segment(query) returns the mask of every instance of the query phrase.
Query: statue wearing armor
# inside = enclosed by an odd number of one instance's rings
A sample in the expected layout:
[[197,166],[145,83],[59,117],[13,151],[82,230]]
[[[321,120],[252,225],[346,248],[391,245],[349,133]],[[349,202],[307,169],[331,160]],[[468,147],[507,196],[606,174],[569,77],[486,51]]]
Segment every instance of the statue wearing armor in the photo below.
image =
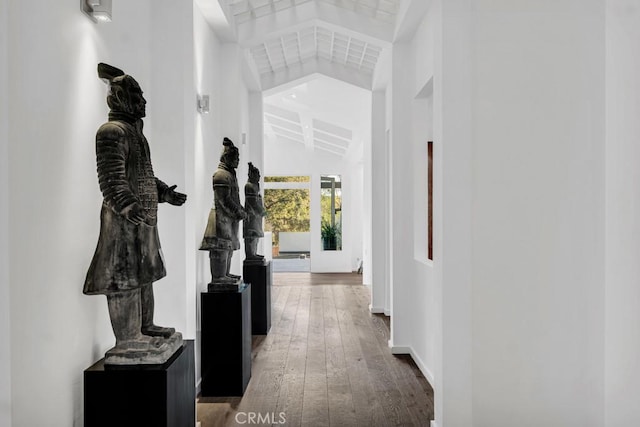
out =
[[110,92],[106,101],[110,108],[109,121],[100,127],[96,136],[96,149],[98,180],[103,197],[100,232],[97,247],[86,277],[83,292],[88,295],[103,294],[107,296],[110,317],[116,339],[116,346],[107,352],[105,364],[129,364],[162,363],[182,344],[181,334],[172,329],[153,325],[154,301],[152,283],[166,275],[165,267],[157,230],[157,211],[159,201],[179,206],[185,202],[186,195],[173,191],[176,186],[170,187],[155,177],[151,162],[149,145],[142,131],[142,119],[145,115],[145,100],[139,85],[134,79],[117,68],[104,64],[98,64],[98,75],[110,83]]
[[243,223],[243,235],[245,243],[245,253],[247,261],[256,261],[263,260],[264,256],[257,254],[257,245],[259,238],[264,236],[262,224],[262,218],[266,215],[260,190],[260,171],[249,161],[248,181],[245,186],[245,211],[247,214],[247,218]]
[[210,212],[207,226],[200,249],[210,251],[210,265],[212,277],[211,285],[221,287],[228,285],[237,286],[240,281],[240,276],[230,274],[231,259],[234,251],[240,248],[240,243],[238,235],[240,220],[246,219],[246,214],[241,204],[239,196],[239,189],[235,170],[239,163],[239,152],[230,139],[224,137],[223,144],[224,148],[218,167],[213,176],[214,207]]

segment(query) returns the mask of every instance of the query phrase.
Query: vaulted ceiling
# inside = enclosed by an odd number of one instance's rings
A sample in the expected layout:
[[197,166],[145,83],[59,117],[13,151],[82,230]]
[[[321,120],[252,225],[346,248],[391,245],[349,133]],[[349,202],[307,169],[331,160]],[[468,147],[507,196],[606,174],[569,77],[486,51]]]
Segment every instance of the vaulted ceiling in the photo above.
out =
[[[315,0],[226,0],[236,21],[241,22],[271,14],[279,11],[297,6]],[[317,0],[349,10],[358,12],[383,21],[393,24],[400,4],[400,0]]]
[[402,26],[412,14],[411,7],[415,4],[426,5],[431,0],[196,0],[213,28],[224,40],[238,43],[243,49],[260,90],[267,90],[315,73],[321,73],[367,89],[371,89],[380,66],[387,66],[391,46],[401,33]]
[[302,65],[311,60],[322,59],[332,63],[336,63],[368,75],[373,75],[382,49],[381,47],[358,38],[339,31],[329,29],[321,25],[311,25],[301,29],[272,38],[250,48],[251,55],[260,75],[280,72],[296,66]]
[[[239,44],[255,84],[251,89],[269,93],[309,81],[310,76],[323,75],[371,91],[375,83],[389,75],[392,44],[403,37],[403,31],[412,26],[412,20],[417,23],[431,0],[196,0],[200,8],[214,30],[225,41]],[[311,150],[319,150],[340,156],[347,156],[359,151],[357,136],[363,132],[345,121],[322,119],[301,108],[282,104],[274,97],[270,102],[265,97],[265,130],[271,140],[277,139],[301,143]],[[350,116],[350,110],[342,113]]]

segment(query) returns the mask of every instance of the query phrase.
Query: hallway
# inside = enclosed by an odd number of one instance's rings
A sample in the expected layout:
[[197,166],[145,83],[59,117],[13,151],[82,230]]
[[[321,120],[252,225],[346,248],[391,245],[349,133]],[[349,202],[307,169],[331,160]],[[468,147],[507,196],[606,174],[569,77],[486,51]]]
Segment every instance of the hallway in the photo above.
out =
[[266,336],[254,336],[252,377],[244,396],[240,398],[200,398],[197,405],[198,419],[202,427],[233,426],[247,424],[248,416],[269,416],[273,425],[308,426],[428,426],[433,416],[433,391],[409,356],[393,356],[388,348],[389,330],[388,317],[369,314],[370,290],[361,284],[361,276],[356,274],[275,273],[272,292],[273,314],[271,332]]

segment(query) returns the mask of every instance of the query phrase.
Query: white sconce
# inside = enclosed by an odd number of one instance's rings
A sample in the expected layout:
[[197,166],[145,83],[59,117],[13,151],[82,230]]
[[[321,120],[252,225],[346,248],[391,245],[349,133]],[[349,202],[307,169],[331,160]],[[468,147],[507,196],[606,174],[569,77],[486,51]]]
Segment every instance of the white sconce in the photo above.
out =
[[197,100],[197,111],[202,114],[208,114],[210,110],[209,103],[209,95],[198,95]]
[[86,14],[93,22],[110,22],[112,19],[111,11],[112,9],[112,0],[81,0],[81,8],[82,12]]

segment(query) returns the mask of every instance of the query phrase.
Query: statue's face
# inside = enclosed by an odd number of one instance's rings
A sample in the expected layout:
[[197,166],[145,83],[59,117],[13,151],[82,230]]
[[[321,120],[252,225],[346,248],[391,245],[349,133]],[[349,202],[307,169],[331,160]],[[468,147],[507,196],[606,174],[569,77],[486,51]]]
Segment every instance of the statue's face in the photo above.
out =
[[114,111],[118,111],[125,112],[132,115],[137,118],[141,118],[146,116],[146,102],[139,84],[130,76],[126,75],[123,77],[118,77],[113,81],[110,94],[107,99],[110,108]]
[[249,177],[249,181],[251,182],[258,183],[260,179],[260,173],[258,169],[252,169],[254,170],[250,170]]
[[143,98],[143,93],[140,87],[137,85],[132,87],[129,92],[130,104],[132,111],[133,116],[141,118],[146,116],[146,101],[144,97]]
[[234,168],[237,168],[239,164],[239,153],[237,150],[233,150],[230,154],[229,159],[230,166]]

